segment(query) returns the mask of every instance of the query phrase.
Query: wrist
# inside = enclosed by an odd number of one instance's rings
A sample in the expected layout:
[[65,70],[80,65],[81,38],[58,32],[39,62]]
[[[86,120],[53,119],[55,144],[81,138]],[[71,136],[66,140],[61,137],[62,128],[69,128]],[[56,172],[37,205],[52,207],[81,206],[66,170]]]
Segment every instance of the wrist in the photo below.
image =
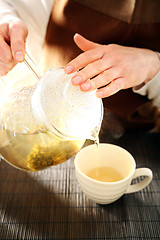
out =
[[146,84],[156,76],[156,75],[160,70],[160,53],[155,51],[150,51],[152,55],[150,59],[151,70],[149,74],[148,73],[148,77],[144,82],[144,84]]

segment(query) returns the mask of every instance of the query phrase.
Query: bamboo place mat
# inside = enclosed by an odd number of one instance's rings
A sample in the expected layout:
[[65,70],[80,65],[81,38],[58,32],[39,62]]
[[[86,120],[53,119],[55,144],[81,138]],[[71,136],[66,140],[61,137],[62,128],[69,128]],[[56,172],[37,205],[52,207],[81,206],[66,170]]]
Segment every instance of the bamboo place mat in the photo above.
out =
[[39,172],[24,172],[16,169],[3,161],[0,162],[0,240],[7,239],[7,240],[16,239],[37,240],[66,239],[111,239],[115,240],[120,239],[134,240],[143,239],[160,239],[160,133],[149,134],[142,132],[130,132],[117,139],[106,136],[101,137],[101,142],[108,142],[116,144],[125,148],[135,157],[137,163],[137,167],[148,167],[152,169],[154,176],[153,180],[150,185],[140,192],[126,195],[117,201],[109,205],[99,205],[89,200],[81,190],[76,180],[74,167],[73,158],[62,164]]

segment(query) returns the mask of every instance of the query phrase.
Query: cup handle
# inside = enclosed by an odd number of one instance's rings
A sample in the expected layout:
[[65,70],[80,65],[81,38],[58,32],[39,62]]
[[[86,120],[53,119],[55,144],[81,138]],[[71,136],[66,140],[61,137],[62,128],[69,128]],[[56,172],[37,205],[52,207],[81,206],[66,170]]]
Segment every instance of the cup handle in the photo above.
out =
[[143,180],[136,184],[130,184],[128,188],[125,193],[125,194],[132,193],[139,191],[146,187],[151,181],[153,177],[152,171],[148,168],[139,168],[137,169],[136,169],[134,174],[132,180],[136,178],[141,176],[145,176],[145,178]]

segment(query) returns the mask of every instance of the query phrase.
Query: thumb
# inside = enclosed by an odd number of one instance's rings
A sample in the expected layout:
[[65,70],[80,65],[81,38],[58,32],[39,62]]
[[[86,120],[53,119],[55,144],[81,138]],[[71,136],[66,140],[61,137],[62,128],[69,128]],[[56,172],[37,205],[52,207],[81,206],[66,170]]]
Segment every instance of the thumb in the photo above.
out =
[[82,51],[85,51],[101,46],[98,44],[88,40],[79,34],[77,32],[74,36],[74,40],[76,44]]
[[24,60],[25,50],[25,41],[28,34],[28,31],[25,25],[20,21],[17,21],[13,23],[9,26],[9,28],[10,42],[12,54],[15,61],[18,62],[22,62]]

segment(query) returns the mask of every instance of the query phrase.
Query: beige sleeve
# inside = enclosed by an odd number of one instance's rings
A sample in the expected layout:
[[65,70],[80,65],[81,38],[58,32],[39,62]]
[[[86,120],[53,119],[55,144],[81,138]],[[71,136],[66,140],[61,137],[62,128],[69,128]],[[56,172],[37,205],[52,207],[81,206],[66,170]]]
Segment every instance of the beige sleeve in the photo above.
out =
[[137,88],[138,87],[134,87],[133,90],[134,92],[144,96],[147,95],[148,99],[153,100],[153,104],[158,107],[160,108],[160,70],[152,80],[151,80],[146,84],[141,87]]
[[18,18],[18,14],[16,10],[12,4],[11,5],[11,1],[5,0],[0,0],[0,20],[3,21],[6,19],[9,20],[14,18]]

